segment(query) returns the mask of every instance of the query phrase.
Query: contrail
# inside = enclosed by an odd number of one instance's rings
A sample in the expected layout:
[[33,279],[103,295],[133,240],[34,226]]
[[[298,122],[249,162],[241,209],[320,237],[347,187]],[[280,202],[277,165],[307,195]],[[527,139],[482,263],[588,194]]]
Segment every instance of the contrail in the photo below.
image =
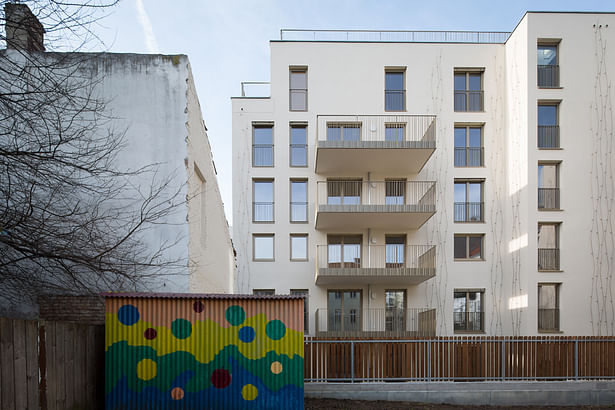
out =
[[144,7],[142,0],[136,0],[137,14],[138,19],[143,31],[145,38],[146,45],[148,53],[153,54],[158,54],[160,53],[157,42],[150,19]]

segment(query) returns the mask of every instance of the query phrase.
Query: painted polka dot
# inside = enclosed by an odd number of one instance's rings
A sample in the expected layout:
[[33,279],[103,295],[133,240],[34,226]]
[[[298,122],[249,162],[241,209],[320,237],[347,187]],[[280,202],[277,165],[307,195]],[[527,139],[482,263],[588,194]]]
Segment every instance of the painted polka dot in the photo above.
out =
[[255,332],[253,328],[249,326],[244,326],[239,330],[238,335],[239,339],[243,342],[245,343],[249,343],[253,341],[255,337]]
[[229,372],[225,369],[216,369],[211,376],[211,382],[214,387],[221,389],[226,388],[231,382],[231,376]]
[[201,313],[204,309],[205,306],[204,306],[203,302],[199,301],[195,301],[193,305],[193,310],[198,313]]
[[176,387],[171,390],[171,398],[174,400],[182,400],[185,394],[184,390],[180,387]]
[[232,305],[226,309],[225,316],[227,321],[233,326],[237,326],[243,323],[245,319],[245,313],[244,309],[240,306],[236,305]]
[[285,325],[281,321],[276,319],[271,321],[267,323],[266,328],[266,333],[269,338],[273,340],[279,340],[284,337],[285,333],[286,333],[286,329]]
[[255,386],[251,384],[246,384],[242,389],[241,393],[244,400],[250,401],[254,400],[257,396],[258,395],[258,391],[256,387]]
[[150,359],[142,359],[137,365],[137,375],[139,379],[147,381],[152,379],[156,376],[157,372],[157,363]]
[[140,315],[138,310],[135,306],[131,305],[123,305],[118,311],[117,316],[120,323],[127,326],[131,326],[139,321]]
[[144,333],[144,337],[149,340],[155,339],[157,335],[157,331],[153,328],[147,328]]
[[278,361],[274,361],[271,365],[271,372],[275,374],[279,374],[282,372],[283,368],[282,364]]
[[179,318],[173,321],[171,325],[171,329],[172,333],[176,338],[180,339],[184,339],[190,336],[192,331],[192,324],[188,320]]

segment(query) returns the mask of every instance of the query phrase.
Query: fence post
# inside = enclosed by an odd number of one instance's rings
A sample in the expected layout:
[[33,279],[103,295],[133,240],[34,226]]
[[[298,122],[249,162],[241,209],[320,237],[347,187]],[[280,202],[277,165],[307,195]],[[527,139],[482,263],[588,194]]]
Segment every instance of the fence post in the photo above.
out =
[[578,339],[575,339],[574,346],[574,374],[575,380],[578,380],[579,379],[578,374]]
[[351,341],[351,383],[354,383],[354,341]]
[[431,348],[431,340],[428,340],[427,343],[427,380],[430,381],[431,381],[431,356],[430,352]]
[[502,380],[505,380],[505,340],[502,340],[501,343],[501,376]]

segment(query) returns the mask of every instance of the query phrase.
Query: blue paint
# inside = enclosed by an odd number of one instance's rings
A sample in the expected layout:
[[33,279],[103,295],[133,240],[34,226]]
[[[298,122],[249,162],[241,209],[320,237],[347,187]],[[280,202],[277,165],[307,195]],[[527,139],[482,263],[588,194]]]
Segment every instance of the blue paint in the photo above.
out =
[[253,328],[249,326],[244,326],[239,330],[238,335],[239,339],[243,342],[245,343],[249,343],[253,341],[255,337],[255,332]]
[[138,310],[135,306],[131,305],[123,305],[118,311],[118,319],[123,325],[130,326],[138,322],[140,318],[140,315]]

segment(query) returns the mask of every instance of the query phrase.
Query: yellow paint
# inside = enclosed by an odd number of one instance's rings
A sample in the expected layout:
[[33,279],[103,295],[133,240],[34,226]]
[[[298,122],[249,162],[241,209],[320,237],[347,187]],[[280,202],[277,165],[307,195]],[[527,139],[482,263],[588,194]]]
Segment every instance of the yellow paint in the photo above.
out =
[[146,381],[153,379],[156,375],[157,371],[157,367],[156,362],[150,359],[142,359],[137,365],[137,376],[141,379]]
[[242,388],[242,392],[241,392],[243,399],[249,401],[254,400],[257,396],[258,395],[258,391],[256,387],[255,386],[251,384],[247,384]]
[[271,365],[271,372],[275,374],[278,374],[282,372],[283,368],[282,364],[278,361],[274,361]]
[[[226,345],[235,345],[243,356],[252,360],[262,358],[270,351],[274,351],[279,355],[284,354],[291,358],[295,355],[303,357],[304,345],[303,333],[286,328],[285,336],[281,339],[276,341],[269,338],[266,334],[265,329],[268,322],[265,314],[259,314],[246,319],[241,325],[225,328],[210,319],[198,320],[192,323],[192,332],[190,336],[184,339],[178,339],[173,336],[169,328],[162,326],[153,326],[148,322],[140,321],[131,326],[126,326],[120,323],[116,314],[106,313],[106,349],[115,343],[125,341],[132,346],[150,346],[161,356],[177,351],[185,351],[191,353],[200,363],[209,363]],[[255,339],[250,343],[242,343],[238,337],[238,330],[244,326],[251,326],[255,331]],[[144,331],[152,326],[157,332],[157,338],[150,340],[144,338]]]

